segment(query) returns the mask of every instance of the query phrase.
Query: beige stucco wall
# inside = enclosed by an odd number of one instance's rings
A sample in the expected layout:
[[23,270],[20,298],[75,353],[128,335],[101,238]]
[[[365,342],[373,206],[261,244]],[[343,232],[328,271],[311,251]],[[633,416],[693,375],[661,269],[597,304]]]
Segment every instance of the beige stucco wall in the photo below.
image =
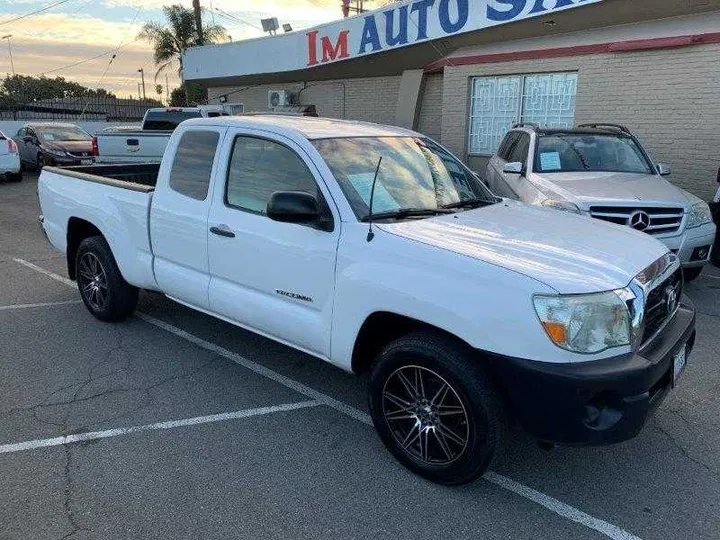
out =
[[715,179],[720,160],[720,44],[708,44],[672,49],[593,55],[444,68],[441,141],[456,153],[467,158],[473,168],[480,168],[485,160],[467,156],[469,101],[469,79],[474,76],[535,73],[559,71],[579,71],[576,110],[576,122],[605,121],[625,124],[635,132],[656,160],[668,163],[673,171],[670,181],[708,200],[716,188]]

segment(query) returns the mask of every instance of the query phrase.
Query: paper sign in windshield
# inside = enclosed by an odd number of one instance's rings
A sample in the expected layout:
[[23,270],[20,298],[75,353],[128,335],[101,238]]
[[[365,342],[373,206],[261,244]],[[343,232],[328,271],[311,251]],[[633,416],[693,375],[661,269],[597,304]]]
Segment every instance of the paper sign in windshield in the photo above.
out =
[[[373,201],[373,214],[397,210],[401,207],[390,194],[382,183],[378,180],[375,187],[375,191]],[[362,173],[358,174],[348,174],[347,177],[355,190],[360,196],[365,203],[369,208],[373,180],[375,175],[374,173]]]
[[541,166],[542,170],[545,171],[561,170],[562,169],[559,152],[542,152],[540,156]]

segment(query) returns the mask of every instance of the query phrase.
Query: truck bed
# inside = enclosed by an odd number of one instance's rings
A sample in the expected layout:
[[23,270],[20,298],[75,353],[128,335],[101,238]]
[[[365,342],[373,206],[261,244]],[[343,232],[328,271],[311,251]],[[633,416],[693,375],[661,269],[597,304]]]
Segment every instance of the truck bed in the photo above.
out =
[[71,176],[83,180],[139,191],[148,192],[153,190],[156,184],[160,167],[160,163],[143,163],[139,164],[98,164],[86,166],[58,167],[48,167],[47,170],[52,170],[66,176]]

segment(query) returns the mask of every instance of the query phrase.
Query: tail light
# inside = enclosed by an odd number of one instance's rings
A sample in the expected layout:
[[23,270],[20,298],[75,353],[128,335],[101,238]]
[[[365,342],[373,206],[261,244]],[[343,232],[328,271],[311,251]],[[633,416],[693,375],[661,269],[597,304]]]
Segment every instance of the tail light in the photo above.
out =
[[99,156],[99,151],[98,142],[96,137],[92,137],[91,142],[92,146],[92,150],[91,152],[92,156]]
[[12,154],[17,154],[18,152],[18,147],[16,143],[13,139],[7,139],[8,143],[8,152]]

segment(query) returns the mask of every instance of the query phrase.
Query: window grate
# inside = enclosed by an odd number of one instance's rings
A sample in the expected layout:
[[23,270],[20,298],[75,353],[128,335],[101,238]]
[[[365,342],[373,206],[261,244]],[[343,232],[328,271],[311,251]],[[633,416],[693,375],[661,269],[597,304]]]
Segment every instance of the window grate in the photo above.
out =
[[574,123],[576,94],[578,77],[577,73],[554,73],[517,76],[491,77],[481,77],[473,78],[471,88],[471,104],[469,145],[470,155],[491,155],[496,151],[503,137],[513,124],[519,122],[531,122],[546,127],[571,127]]

